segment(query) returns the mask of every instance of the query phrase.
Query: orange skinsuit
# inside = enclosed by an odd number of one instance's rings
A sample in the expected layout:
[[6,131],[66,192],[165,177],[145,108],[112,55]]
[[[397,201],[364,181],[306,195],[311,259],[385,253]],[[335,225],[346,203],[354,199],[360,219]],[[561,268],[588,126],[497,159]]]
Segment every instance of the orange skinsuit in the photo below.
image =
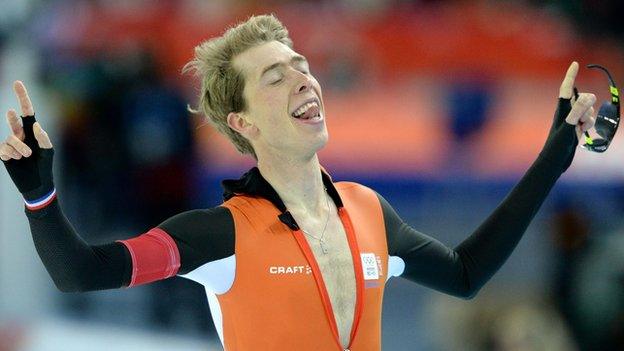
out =
[[[252,350],[344,350],[340,345],[331,305],[322,277],[311,250],[301,230],[293,231],[278,219],[279,211],[269,200],[243,195],[236,195],[224,204],[233,214],[236,231],[236,273],[233,285],[229,291],[217,296],[223,316],[223,332],[225,349],[229,351]],[[381,313],[388,254],[382,210],[378,199],[373,191],[355,183],[334,183],[345,206],[337,210],[346,231],[355,269],[357,297],[349,351],[381,351]],[[377,261],[378,278],[364,280],[361,253],[373,254]],[[296,267],[289,269],[281,269],[282,274],[271,274],[271,266],[276,273],[276,267]],[[296,268],[309,266],[311,270]]]

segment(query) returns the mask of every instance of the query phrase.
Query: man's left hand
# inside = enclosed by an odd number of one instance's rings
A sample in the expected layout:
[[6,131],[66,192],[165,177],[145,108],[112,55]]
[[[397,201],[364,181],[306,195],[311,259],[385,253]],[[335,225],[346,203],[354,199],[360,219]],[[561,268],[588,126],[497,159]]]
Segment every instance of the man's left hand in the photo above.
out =
[[[575,61],[570,64],[565,77],[560,87],[559,98],[562,99],[571,101],[571,110],[565,119],[566,123],[571,124],[576,126],[577,139],[580,141],[584,132],[590,130],[594,125],[596,120],[594,108],[592,107],[596,100],[595,94],[585,93],[580,93],[577,102],[574,93],[574,84],[579,68],[579,64]],[[582,104],[577,107],[579,108],[574,108],[577,103]]]
[[562,173],[569,167],[573,159],[579,140],[582,140],[582,134],[594,126],[595,121],[593,105],[596,100],[595,95],[590,93],[581,93],[576,100],[574,96],[574,83],[579,67],[578,62],[572,62],[560,87],[560,91],[557,108],[553,120],[546,142],[539,156],[559,166]]

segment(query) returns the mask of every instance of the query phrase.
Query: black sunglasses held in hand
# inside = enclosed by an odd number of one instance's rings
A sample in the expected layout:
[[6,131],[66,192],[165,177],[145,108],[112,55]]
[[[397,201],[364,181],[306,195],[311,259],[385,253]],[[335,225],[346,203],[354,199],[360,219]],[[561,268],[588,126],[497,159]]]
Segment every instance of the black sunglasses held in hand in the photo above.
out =
[[[602,138],[592,138],[586,130],[585,132],[585,143],[581,146],[590,151],[601,153],[607,150],[615,135],[620,122],[620,112],[619,93],[614,81],[607,69],[602,66],[595,64],[589,64],[587,68],[596,68],[605,72],[608,77],[611,97],[611,101],[607,101],[603,102],[597,115],[594,127],[597,133]],[[578,92],[576,88],[574,89],[575,96],[578,101]]]

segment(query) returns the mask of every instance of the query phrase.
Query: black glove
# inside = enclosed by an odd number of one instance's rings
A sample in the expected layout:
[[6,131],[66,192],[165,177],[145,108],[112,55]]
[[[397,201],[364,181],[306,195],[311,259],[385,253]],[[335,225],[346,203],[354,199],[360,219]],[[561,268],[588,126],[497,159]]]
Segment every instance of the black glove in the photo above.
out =
[[34,135],[33,126],[36,121],[35,116],[27,116],[22,118],[23,128],[25,135],[24,143],[32,150],[32,154],[28,157],[23,157],[20,159],[11,159],[3,162],[11,178],[28,203],[36,202],[50,196],[55,189],[53,179],[52,169],[54,148],[46,149],[40,148]]
[[553,164],[560,167],[561,173],[565,172],[571,164],[578,144],[578,139],[576,134],[575,125],[569,124],[565,120],[572,108],[570,99],[559,98],[557,107],[547,139],[538,158],[544,159]]

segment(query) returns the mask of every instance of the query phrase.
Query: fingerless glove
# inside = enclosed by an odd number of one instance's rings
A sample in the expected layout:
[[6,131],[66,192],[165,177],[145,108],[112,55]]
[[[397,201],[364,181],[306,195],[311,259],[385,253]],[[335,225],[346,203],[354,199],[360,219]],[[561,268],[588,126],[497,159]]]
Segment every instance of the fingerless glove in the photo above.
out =
[[554,166],[559,167],[561,173],[564,173],[570,166],[574,157],[575,151],[578,144],[578,140],[575,129],[576,126],[568,123],[565,120],[571,110],[571,99],[559,98],[558,104],[547,139],[538,158],[544,159]]
[[35,210],[43,208],[52,202],[56,196],[56,193],[53,180],[52,168],[54,151],[53,148],[47,149],[40,148],[34,135],[33,126],[36,121],[35,116],[27,116],[22,118],[23,128],[25,135],[24,143],[32,150],[32,154],[28,157],[23,157],[20,159],[11,159],[3,162],[12,180],[24,198],[27,208],[31,210]]

